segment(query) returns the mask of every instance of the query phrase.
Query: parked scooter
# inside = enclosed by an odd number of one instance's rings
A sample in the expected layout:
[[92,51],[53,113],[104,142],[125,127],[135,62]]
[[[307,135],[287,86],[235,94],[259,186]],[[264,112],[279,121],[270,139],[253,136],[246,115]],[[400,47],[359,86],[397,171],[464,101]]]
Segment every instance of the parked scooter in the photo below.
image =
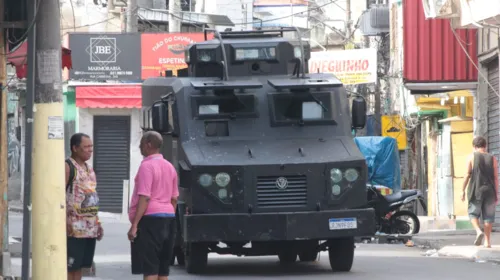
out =
[[[417,234],[420,229],[420,222],[417,216],[411,211],[403,209],[409,204],[414,203],[418,200],[425,211],[427,208],[422,192],[419,190],[402,190],[393,194],[383,196],[376,187],[371,185],[367,185],[368,201],[369,206],[375,209],[375,211],[377,222],[377,231],[381,233],[390,234]],[[409,217],[407,221],[403,220],[404,217]]]

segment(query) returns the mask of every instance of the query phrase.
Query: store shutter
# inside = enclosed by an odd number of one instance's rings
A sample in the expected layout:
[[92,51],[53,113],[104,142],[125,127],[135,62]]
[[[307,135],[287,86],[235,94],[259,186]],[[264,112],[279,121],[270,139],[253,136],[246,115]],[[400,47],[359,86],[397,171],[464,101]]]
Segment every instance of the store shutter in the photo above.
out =
[[[489,152],[495,155],[498,161],[500,159],[500,109],[499,98],[497,94],[489,85],[488,87],[488,146]],[[499,62],[497,58],[488,65],[488,80],[492,87],[498,92],[500,91],[499,86]],[[496,214],[495,227],[500,227],[500,206],[497,205],[497,210]],[[500,169],[498,172],[500,173]]]
[[129,180],[130,160],[130,116],[94,116],[94,167],[97,178],[97,189],[100,199],[100,211],[115,213],[121,213],[123,200],[123,186],[124,180]]

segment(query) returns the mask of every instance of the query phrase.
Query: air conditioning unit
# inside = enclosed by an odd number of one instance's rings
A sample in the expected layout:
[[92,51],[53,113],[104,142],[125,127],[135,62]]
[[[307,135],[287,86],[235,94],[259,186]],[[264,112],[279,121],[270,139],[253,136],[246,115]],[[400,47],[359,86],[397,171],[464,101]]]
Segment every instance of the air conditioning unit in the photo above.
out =
[[426,19],[443,18],[456,18],[460,17],[460,5],[459,0],[422,0],[422,2]]

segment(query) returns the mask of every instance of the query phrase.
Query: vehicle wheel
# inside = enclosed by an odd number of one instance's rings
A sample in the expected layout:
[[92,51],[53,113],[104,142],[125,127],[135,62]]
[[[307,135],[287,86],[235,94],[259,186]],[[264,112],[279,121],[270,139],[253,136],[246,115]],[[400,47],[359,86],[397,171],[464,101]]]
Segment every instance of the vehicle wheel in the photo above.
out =
[[317,260],[318,254],[318,252],[311,250],[312,251],[308,251],[299,253],[299,258],[301,262],[312,262],[316,260]]
[[[405,210],[403,211],[399,211],[394,214],[390,219],[391,231],[392,234],[415,234],[419,233],[420,227],[420,223],[418,218],[414,213],[410,211]],[[408,222],[404,220],[401,218],[406,216],[410,219],[408,220],[412,220],[413,226],[412,228]]]
[[192,274],[197,274],[203,272],[207,266],[208,258],[208,249],[206,245],[202,243],[189,243],[186,245],[185,256],[185,265],[187,273]]
[[328,247],[329,259],[330,265],[333,271],[347,272],[351,270],[354,258],[354,254],[355,246],[353,237],[344,238],[332,239],[328,241],[329,243]]
[[281,263],[284,264],[288,264],[296,262],[297,258],[297,253],[291,250],[287,250],[287,249],[280,252],[279,251],[278,257]]

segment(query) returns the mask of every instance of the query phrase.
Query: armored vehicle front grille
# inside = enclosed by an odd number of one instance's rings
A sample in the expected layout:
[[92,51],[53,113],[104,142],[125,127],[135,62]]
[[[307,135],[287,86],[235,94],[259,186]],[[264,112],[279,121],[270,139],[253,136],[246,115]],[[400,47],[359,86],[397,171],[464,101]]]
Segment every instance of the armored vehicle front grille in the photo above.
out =
[[282,207],[302,207],[307,205],[307,180],[305,175],[294,175],[292,176],[259,176],[257,179],[257,204],[259,208]]

